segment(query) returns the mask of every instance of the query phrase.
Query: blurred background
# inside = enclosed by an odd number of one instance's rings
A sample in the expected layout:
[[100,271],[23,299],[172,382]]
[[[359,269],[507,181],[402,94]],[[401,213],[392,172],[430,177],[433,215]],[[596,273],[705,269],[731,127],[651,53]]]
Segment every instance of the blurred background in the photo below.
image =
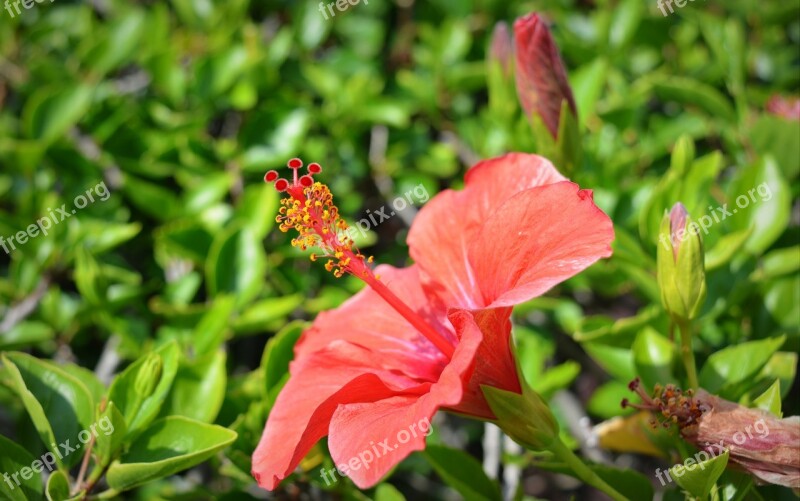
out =
[[[615,256],[515,311],[516,335],[525,376],[553,404],[567,439],[592,460],[634,469],[629,481],[646,500],[663,490],[651,472],[680,460],[674,436],[645,452],[620,440],[600,448],[591,425],[631,413],[619,407],[637,373],[649,385],[679,380],[680,371],[654,274],[658,226],[664,211],[681,200],[695,220],[766,182],[771,193],[711,227],[705,238],[708,293],[695,340],[699,368],[710,360],[723,379],[706,380],[709,391],[749,404],[778,380],[784,415],[797,415],[796,369],[800,335],[800,183],[800,127],[793,104],[770,98],[797,95],[800,77],[800,1],[694,0],[664,17],[655,0],[588,1],[363,0],[326,18],[317,1],[177,0],[166,1],[56,0],[4,5],[0,15],[0,237],[13,241],[0,252],[0,348],[91,371],[105,385],[131,362],[174,339],[180,348],[180,371],[159,415],[181,415],[237,431],[237,441],[202,465],[126,492],[131,499],[265,499],[250,476],[249,458],[287,371],[293,343],[307,321],[351,296],[362,284],[351,277],[337,279],[288,244],[292,237],[274,227],[280,195],[262,181],[268,169],[283,169],[291,156],[318,162],[343,214],[351,223],[421,185],[429,195],[462,185],[465,170],[479,160],[511,151],[538,151],[530,125],[517,100],[512,76],[490,77],[487,52],[494,24],[538,10],[549,23],[568,69],[582,131],[583,159],[569,177],[595,193],[595,200],[616,222]],[[379,488],[362,494],[348,480],[326,487],[315,471],[331,462],[323,441],[273,498],[484,499],[502,488],[506,498],[595,499],[596,494],[510,445],[481,423],[439,415],[429,453],[410,456]],[[357,237],[358,246],[384,264],[409,265],[405,236],[418,204]],[[0,433],[35,454],[45,450],[7,372],[0,368]],[[788,490],[769,487],[757,499],[793,499]],[[47,215],[54,224],[34,236],[28,228]],[[666,498],[683,499],[673,484]]]

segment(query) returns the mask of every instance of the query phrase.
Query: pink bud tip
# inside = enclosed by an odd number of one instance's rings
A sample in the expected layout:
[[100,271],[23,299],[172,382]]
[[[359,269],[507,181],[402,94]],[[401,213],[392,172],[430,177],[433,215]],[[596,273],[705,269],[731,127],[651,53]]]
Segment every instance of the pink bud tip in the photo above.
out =
[[682,238],[679,237],[679,231],[685,229],[688,217],[688,212],[683,204],[678,201],[672,208],[670,212],[670,227],[671,241],[673,249],[673,257],[675,261],[677,261]]

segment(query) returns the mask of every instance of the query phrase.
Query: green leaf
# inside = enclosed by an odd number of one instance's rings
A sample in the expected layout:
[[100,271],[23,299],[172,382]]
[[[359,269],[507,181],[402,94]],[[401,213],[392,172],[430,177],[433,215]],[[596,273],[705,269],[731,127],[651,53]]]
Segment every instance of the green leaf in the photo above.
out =
[[624,398],[630,398],[631,392],[627,384],[615,380],[611,380],[597,388],[592,395],[587,405],[587,409],[590,413],[605,419],[610,419],[625,412],[620,405]]
[[788,275],[800,271],[800,245],[796,245],[791,247],[772,250],[762,258],[762,273],[761,278],[766,279],[779,277],[784,275]]
[[184,360],[181,364],[168,396],[161,410],[160,416],[178,415],[191,418],[201,422],[212,423],[217,416],[224,400],[227,380],[226,363],[226,353],[221,350],[214,353],[210,353],[196,360]]
[[173,191],[158,184],[142,180],[128,174],[124,178],[124,183],[121,190],[125,195],[133,206],[154,218],[163,221],[169,221],[177,217],[181,214],[182,210],[180,201]]
[[9,350],[27,347],[53,339],[55,335],[53,328],[43,322],[31,321],[25,321],[17,324],[10,330],[0,335],[0,350]]
[[[11,486],[4,479],[0,479],[0,500],[21,501],[31,501],[43,499],[43,489],[41,473],[33,470],[31,466],[36,459],[27,450],[0,434],[0,469],[0,474],[7,472],[12,480]],[[14,477],[14,473],[20,472],[27,467],[26,476],[18,475]]]
[[266,271],[266,260],[260,239],[247,227],[241,228],[235,227],[217,235],[208,254],[205,266],[209,296],[213,296],[224,292],[236,295],[238,305],[245,304],[255,297],[263,286],[264,278]]
[[118,491],[124,491],[159,478],[165,477],[187,469],[203,462],[233,442],[238,437],[236,433],[220,426],[205,424],[181,416],[172,416],[154,422],[138,436],[124,455],[109,467],[106,477],[109,486]]
[[82,229],[86,231],[81,244],[94,255],[98,255],[116,247],[123,243],[128,241],[140,233],[142,227],[141,223],[121,224],[117,224],[107,221],[103,221],[102,224],[93,224],[90,222],[82,222]]
[[47,479],[46,490],[46,496],[49,501],[66,501],[70,499],[70,488],[69,481],[65,473],[61,471],[56,471]]
[[[649,499],[653,499],[653,489],[649,479],[640,473],[629,469],[620,469],[594,464],[588,464],[587,466],[607,483],[621,494],[630,500]],[[536,464],[539,468],[572,476],[577,478],[575,474],[568,466],[563,463],[557,463],[544,462]]]
[[40,88],[30,97],[25,105],[24,118],[27,132],[30,137],[49,143],[62,136],[85,116],[89,108],[94,90],[92,86],[83,84],[60,83],[57,88],[50,87]]
[[481,465],[475,458],[463,451],[437,445],[428,445],[424,451],[423,455],[446,484],[454,488],[463,496],[466,501],[477,500],[501,500],[500,489],[496,482],[486,476]]
[[656,384],[664,384],[676,382],[672,373],[672,366],[675,354],[675,347],[673,343],[650,327],[645,327],[637,336],[632,348],[634,363],[637,373],[641,378],[645,388],[651,388]]
[[262,356],[261,369],[263,371],[265,396],[271,407],[277,398],[278,394],[288,379],[289,375],[288,370],[289,364],[294,357],[294,346],[306,327],[305,322],[295,321],[286,326],[268,341]]
[[245,172],[255,171],[263,175],[264,170],[269,168],[283,165],[288,158],[295,154],[302,146],[312,122],[312,114],[304,109],[296,109],[279,119],[280,123],[275,127],[271,127],[272,134],[265,139],[267,146],[262,145],[254,146],[245,151],[241,159]]
[[632,381],[636,376],[636,370],[634,364],[632,351],[628,348],[619,348],[598,343],[584,343],[582,346],[599,365],[610,374],[621,381]]
[[762,394],[754,400],[755,407],[761,409],[765,410],[780,418],[782,417],[782,406],[780,386],[780,380],[776,379],[774,383]]
[[655,83],[654,88],[657,95],[663,99],[676,101],[683,104],[694,105],[706,111],[713,117],[732,123],[736,122],[737,118],[734,110],[729,100],[721,93],[713,87],[700,81],[673,75],[660,77]]
[[768,156],[756,163],[753,167],[740,169],[738,177],[732,184],[728,193],[729,209],[734,214],[727,218],[739,230],[752,228],[752,233],[744,248],[753,255],[761,255],[783,234],[790,220],[792,192],[778,165],[772,157]]
[[265,326],[277,321],[283,321],[286,317],[300,306],[307,299],[304,294],[300,293],[272,298],[268,298],[255,302],[238,317],[236,319],[233,326],[237,333],[256,332],[262,332]]
[[596,107],[606,83],[609,69],[609,62],[603,57],[598,57],[597,59],[579,68],[571,77],[572,86],[579,118],[581,125],[585,125],[588,118],[594,115]]
[[196,79],[199,95],[205,99],[213,98],[228,90],[240,77],[241,73],[245,70],[247,62],[247,51],[242,45],[229,46],[223,53],[213,55],[203,61],[199,67]]
[[752,232],[752,227],[744,230],[738,231],[722,236],[713,248],[706,252],[705,259],[705,268],[708,271],[718,268],[730,262],[735,256],[739,255],[739,252],[747,241]]
[[[26,354],[13,352],[2,354],[2,360],[13,382],[15,391],[20,397],[40,437],[50,451],[55,452],[59,445],[68,441],[70,447],[78,442],[78,435],[82,430],[86,430],[92,422],[95,404],[89,391],[82,382],[53,363],[43,361]],[[73,466],[81,459],[81,454],[76,450],[62,458],[57,458],[59,465]]]
[[157,415],[168,393],[177,372],[179,363],[179,346],[173,341],[161,347],[154,351],[162,360],[160,377],[154,391],[149,396],[139,395],[135,388],[135,384],[140,372],[146,370],[147,355],[143,356],[128,367],[113,380],[109,392],[109,400],[115,403],[125,418],[129,436],[142,429],[150,423]]
[[264,183],[248,186],[244,191],[237,212],[239,218],[247,228],[249,228],[256,237],[262,239],[270,232],[275,225],[275,216],[278,212],[280,196],[273,186],[269,184]]
[[800,274],[795,274],[788,276],[774,279],[765,286],[763,303],[765,308],[770,314],[778,325],[796,331],[800,326]]
[[374,497],[374,501],[406,501],[405,497],[400,491],[390,484],[382,483],[376,489]]
[[101,402],[107,390],[103,384],[92,371],[71,363],[60,366],[62,369],[82,382],[89,391],[92,396],[94,402],[96,403]]
[[97,46],[90,51],[86,59],[88,65],[91,70],[99,75],[103,75],[121,65],[133,55],[140,46],[139,44],[141,37],[145,32],[146,22],[145,16],[141,10],[129,10],[126,14],[109,25],[107,34],[103,33]]
[[790,120],[775,116],[763,115],[751,125],[748,133],[751,139],[754,150],[762,157],[768,155],[774,157],[788,178],[792,179],[800,173],[800,142],[796,141],[800,134],[800,121]]
[[216,351],[225,340],[230,330],[230,318],[235,309],[236,299],[233,295],[220,294],[215,297],[213,304],[203,316],[195,329],[193,336],[193,342],[196,354],[200,356]]
[[611,28],[609,32],[610,40],[610,46],[618,50],[626,48],[632,40],[636,32],[641,25],[641,20],[645,10],[645,4],[639,0],[624,0],[614,11]]
[[579,363],[575,361],[568,361],[548,369],[538,378],[533,381],[532,388],[541,394],[546,399],[558,391],[569,386],[581,372],[581,367]]
[[701,452],[692,457],[686,459],[683,464],[676,465],[669,469],[671,478],[681,487],[692,495],[702,500],[706,500],[716,482],[725,470],[729,456],[729,451],[725,449],[724,453],[709,459],[698,461],[701,454],[708,456],[706,452]]
[[776,352],[762,369],[758,375],[759,379],[763,378],[772,381],[776,379],[780,380],[781,397],[786,398],[795,380],[796,372],[798,361],[798,354],[794,352]]
[[711,393],[717,393],[724,388],[745,380],[756,374],[769,360],[772,356],[783,344],[785,340],[785,335],[780,337],[748,342],[723,349],[711,355],[706,362],[701,371],[699,377],[699,385]]
[[94,453],[97,455],[98,462],[103,468],[112,462],[123,447],[127,433],[127,426],[124,417],[113,401],[109,401],[102,413],[98,412]]

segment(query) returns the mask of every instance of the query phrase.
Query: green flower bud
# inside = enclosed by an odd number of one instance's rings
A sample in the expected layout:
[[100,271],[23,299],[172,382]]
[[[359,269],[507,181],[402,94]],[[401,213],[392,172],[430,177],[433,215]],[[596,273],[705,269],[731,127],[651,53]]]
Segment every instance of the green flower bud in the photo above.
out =
[[161,378],[163,362],[161,356],[156,353],[150,353],[140,368],[137,374],[134,386],[136,393],[143,399],[147,398],[153,393]]
[[495,424],[503,430],[506,435],[527,448],[534,450],[547,450],[558,440],[559,426],[545,400],[521,380],[523,390],[522,394],[515,393],[489,386],[482,386],[483,393],[492,411],[497,418]]
[[706,288],[703,245],[700,233],[701,229],[697,222],[692,222],[685,207],[680,202],[675,204],[669,214],[665,214],[660,227],[657,257],[657,276],[663,305],[672,318],[679,323],[684,323],[697,317],[706,297]]

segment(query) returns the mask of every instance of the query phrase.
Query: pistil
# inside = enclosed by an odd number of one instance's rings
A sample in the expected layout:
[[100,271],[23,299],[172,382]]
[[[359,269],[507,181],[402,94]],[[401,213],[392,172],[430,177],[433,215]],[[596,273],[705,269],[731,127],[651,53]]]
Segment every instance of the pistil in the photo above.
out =
[[313,247],[319,248],[323,254],[312,253],[310,257],[313,262],[320,258],[328,258],[325,266],[326,270],[332,272],[337,278],[349,273],[361,279],[446,356],[450,359],[454,352],[453,344],[389,289],[366,263],[373,263],[373,257],[366,258],[355,246],[351,233],[351,229],[339,215],[338,209],[333,202],[333,197],[327,186],[313,180],[313,175],[322,171],[318,163],[308,164],[308,174],[299,177],[298,172],[303,165],[301,159],[293,159],[288,162],[288,167],[293,170],[293,183],[281,178],[276,171],[269,171],[265,176],[265,182],[273,183],[279,192],[285,192],[290,196],[281,200],[281,207],[276,220],[282,233],[294,228],[300,235],[292,240],[292,245],[303,250]]

